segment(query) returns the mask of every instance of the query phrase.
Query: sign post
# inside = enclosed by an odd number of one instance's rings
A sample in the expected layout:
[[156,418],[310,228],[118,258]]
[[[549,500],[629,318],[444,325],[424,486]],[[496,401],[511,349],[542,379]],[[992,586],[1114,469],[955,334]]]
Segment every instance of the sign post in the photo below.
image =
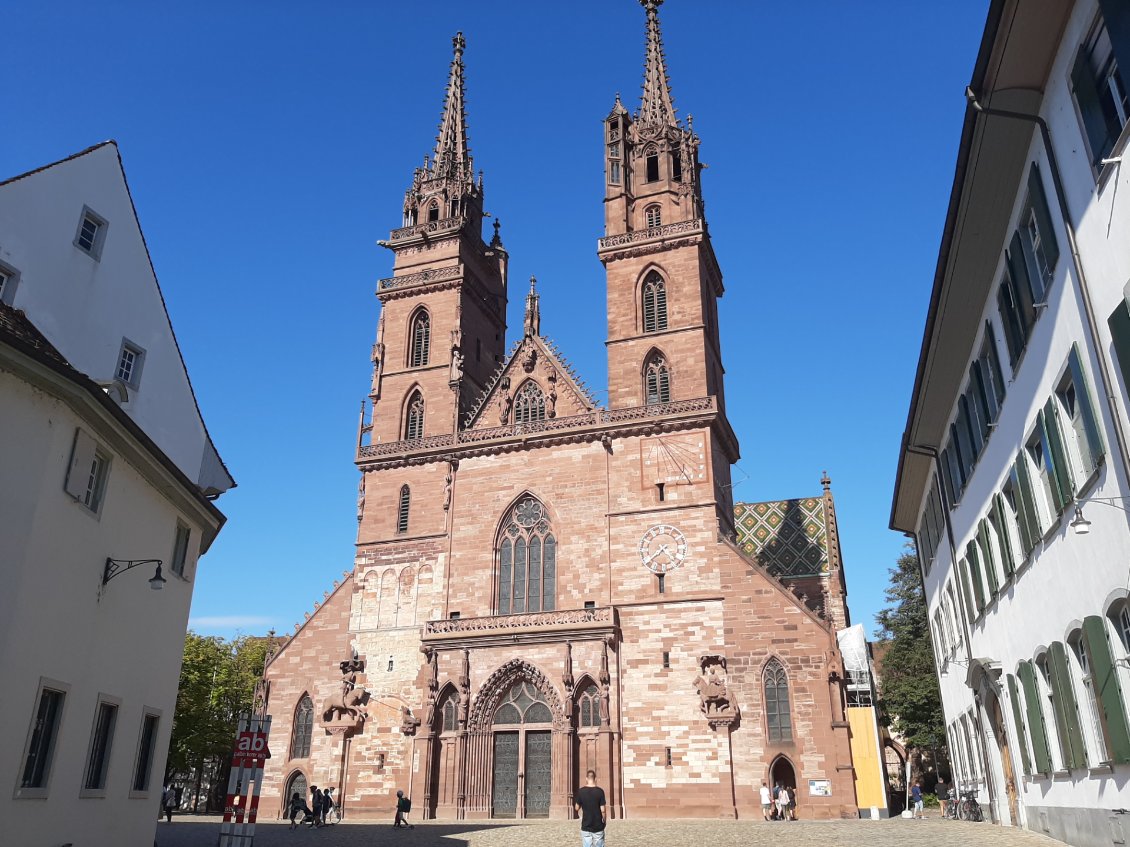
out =
[[270,755],[267,745],[271,721],[270,715],[242,713],[240,717],[224,810],[224,816],[219,838],[219,847],[252,847],[258,803],[262,784],[265,761]]

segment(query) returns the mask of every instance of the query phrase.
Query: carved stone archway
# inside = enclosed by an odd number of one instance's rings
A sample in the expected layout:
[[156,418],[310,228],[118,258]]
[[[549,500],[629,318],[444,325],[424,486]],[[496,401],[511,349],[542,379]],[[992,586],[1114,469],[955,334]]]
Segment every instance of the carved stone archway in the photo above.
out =
[[563,701],[558,691],[545,673],[525,660],[516,658],[507,662],[494,671],[481,688],[472,706],[468,722],[468,730],[472,732],[489,731],[495,711],[503,698],[516,682],[523,681],[531,683],[541,692],[552,713],[554,730],[564,730],[569,728]]

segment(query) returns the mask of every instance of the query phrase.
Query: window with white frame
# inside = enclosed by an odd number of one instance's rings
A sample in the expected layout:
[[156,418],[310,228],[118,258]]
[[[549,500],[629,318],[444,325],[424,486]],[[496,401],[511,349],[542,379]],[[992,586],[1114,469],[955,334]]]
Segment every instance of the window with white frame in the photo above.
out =
[[1049,659],[1047,654],[1043,653],[1036,658],[1035,663],[1036,670],[1035,679],[1038,694],[1041,699],[1041,711],[1045,717],[1045,730],[1048,740],[1049,752],[1053,770],[1060,770],[1066,767],[1063,740],[1060,736],[1060,718],[1057,708],[1056,696],[1052,685]]
[[96,260],[100,259],[105,239],[107,225],[106,220],[87,207],[84,207],[74,242],[76,246]]
[[24,762],[17,797],[46,797],[51,765],[61,722],[66,694],[65,687],[45,683],[41,686],[24,757]]
[[1089,761],[1092,766],[1100,765],[1111,761],[1101,721],[1095,681],[1091,666],[1084,634],[1081,630],[1077,630],[1068,637],[1069,650],[1073,665],[1072,670],[1073,682],[1077,690],[1076,697],[1080,705],[1083,733]]
[[82,429],[77,429],[73,446],[71,460],[64,487],[68,494],[95,514],[99,512],[104,498],[110,463],[109,455],[102,450],[94,439]]
[[118,711],[117,703],[100,699],[97,706],[88,752],[82,787],[83,792],[103,792],[106,787],[106,780]]
[[1047,446],[1038,427],[1029,437],[1022,452],[1022,457],[1027,463],[1027,468],[1032,478],[1032,491],[1037,512],[1040,535],[1050,525],[1056,513],[1053,495],[1053,482]]
[[171,563],[171,569],[174,574],[183,577],[185,573],[191,534],[191,529],[186,525],[178,521],[175,533],[173,553]]
[[1092,27],[1077,56],[1071,75],[1073,92],[1089,149],[1092,166],[1101,170],[1103,159],[1109,156],[1130,117],[1130,97],[1125,83],[1126,75],[1119,67],[1106,23],[1100,16]]
[[0,262],[0,302],[9,305],[13,305],[16,290],[19,280],[19,274],[15,269],[8,265]]
[[661,226],[661,208],[658,204],[654,204],[647,207],[645,211],[646,225],[648,229],[656,228]]
[[1104,450],[1097,417],[1077,346],[1073,346],[1069,358],[1068,366],[1056,388],[1054,410],[1074,475],[1072,491],[1077,492],[1093,473],[1104,455]]
[[123,338],[118,358],[115,377],[133,388],[137,388],[140,382],[143,362],[144,362],[145,352],[141,347]]

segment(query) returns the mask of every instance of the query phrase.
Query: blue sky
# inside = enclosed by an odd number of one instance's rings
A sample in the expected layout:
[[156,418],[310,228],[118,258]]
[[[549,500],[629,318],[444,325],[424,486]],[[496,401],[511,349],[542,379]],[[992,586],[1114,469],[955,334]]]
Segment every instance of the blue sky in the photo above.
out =
[[[511,262],[510,340],[521,330],[522,280],[536,273],[542,294],[542,326],[592,387],[606,386],[604,276],[594,250],[602,227],[601,122],[618,90],[634,111],[642,78],[645,13],[634,0],[389,3],[205,2],[174,4],[109,0],[97,7],[68,1],[14,4],[6,10],[2,107],[7,128],[0,150],[0,178],[28,170],[108,138],[116,138],[170,311],[208,426],[240,486],[219,501],[230,521],[199,569],[192,626],[206,633],[289,631],[353,561],[357,472],[352,462],[358,407],[368,388],[377,314],[375,281],[391,272],[391,255],[374,243],[400,224],[400,203],[415,168],[433,146],[455,30],[467,36],[467,94],[472,152],[486,175],[486,208],[500,219]],[[742,445],[735,498],[750,501],[813,495],[826,468],[837,499],[853,620],[870,629],[903,537],[887,529],[894,473],[953,172],[965,100],[988,0],[784,3],[669,0],[661,15],[676,108],[693,114],[702,145],[707,216],[727,287],[720,314],[729,414]]]

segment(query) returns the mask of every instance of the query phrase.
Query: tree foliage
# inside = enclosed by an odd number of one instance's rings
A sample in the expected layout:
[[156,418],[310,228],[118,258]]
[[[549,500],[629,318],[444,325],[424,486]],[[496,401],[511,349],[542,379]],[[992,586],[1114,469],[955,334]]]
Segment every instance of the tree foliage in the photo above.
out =
[[[274,638],[243,636],[228,641],[216,636],[205,637],[189,631],[186,636],[167,767],[168,774],[196,774],[198,778],[205,772],[214,775],[214,783],[226,778],[226,764],[230,758],[240,713],[252,709],[255,686],[262,674],[267,652]],[[213,793],[214,785],[206,787],[209,796]]]
[[927,610],[915,549],[910,544],[890,570],[890,583],[885,592],[885,600],[890,604],[876,615],[878,644],[886,646],[881,672],[880,707],[889,720],[892,728],[912,747],[942,746],[945,742],[944,719],[938,682],[932,653]]

